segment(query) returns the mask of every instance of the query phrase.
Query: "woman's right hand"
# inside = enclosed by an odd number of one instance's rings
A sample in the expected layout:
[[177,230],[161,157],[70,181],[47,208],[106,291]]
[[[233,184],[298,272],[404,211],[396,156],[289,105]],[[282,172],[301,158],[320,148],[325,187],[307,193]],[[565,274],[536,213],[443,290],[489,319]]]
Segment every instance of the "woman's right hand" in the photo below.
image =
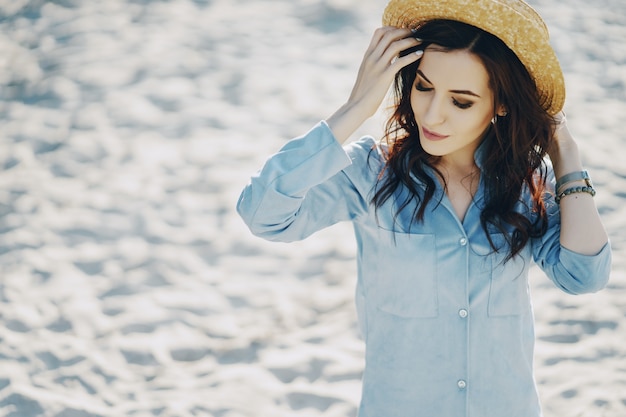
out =
[[421,58],[422,50],[400,57],[402,51],[418,46],[421,41],[413,37],[411,29],[388,27],[384,27],[376,30],[362,61],[355,84],[348,100],[341,108],[330,117],[326,121],[336,137],[340,142],[344,141],[366,120],[375,114],[385,97],[398,71]]

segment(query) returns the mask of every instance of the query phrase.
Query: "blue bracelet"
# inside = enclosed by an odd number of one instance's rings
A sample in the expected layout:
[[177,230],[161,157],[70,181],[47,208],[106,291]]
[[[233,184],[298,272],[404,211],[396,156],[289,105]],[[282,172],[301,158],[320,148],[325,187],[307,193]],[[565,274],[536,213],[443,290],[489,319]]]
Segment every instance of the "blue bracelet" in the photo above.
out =
[[564,185],[571,182],[580,180],[584,180],[588,187],[593,187],[588,173],[585,169],[584,171],[580,171],[567,174],[562,177],[556,182],[555,190],[558,194],[559,189]]

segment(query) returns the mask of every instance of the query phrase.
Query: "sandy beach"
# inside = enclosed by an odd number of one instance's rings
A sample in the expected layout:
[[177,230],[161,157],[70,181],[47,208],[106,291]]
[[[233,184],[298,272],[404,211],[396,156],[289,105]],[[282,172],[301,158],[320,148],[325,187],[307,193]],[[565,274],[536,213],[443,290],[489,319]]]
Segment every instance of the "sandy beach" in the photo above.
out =
[[[358,335],[353,297],[356,278],[355,246],[350,225],[340,224],[294,244],[268,243],[252,236],[235,211],[237,197],[249,178],[272,152],[334,111],[349,95],[362,55],[379,20],[386,1],[332,0],[0,0],[0,417],[192,417],[354,417],[359,401],[364,346]],[[572,297],[561,292],[534,266],[531,274],[536,323],[536,378],[546,417],[626,417],[626,132],[626,2],[619,0],[532,0],[546,21],[566,77],[568,120],[598,191],[596,199],[615,250],[610,286],[596,294]],[[363,125],[358,134],[380,135],[384,111]]]

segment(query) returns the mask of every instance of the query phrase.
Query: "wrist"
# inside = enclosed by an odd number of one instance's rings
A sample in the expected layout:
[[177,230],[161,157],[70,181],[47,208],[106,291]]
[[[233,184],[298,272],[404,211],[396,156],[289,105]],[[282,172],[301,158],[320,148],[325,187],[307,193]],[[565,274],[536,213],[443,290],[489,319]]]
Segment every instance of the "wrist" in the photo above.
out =
[[585,169],[581,171],[574,171],[557,178],[555,189],[557,194],[561,192],[566,188],[577,187],[593,187],[589,174]]
[[576,143],[572,140],[570,141],[559,142],[557,146],[549,154],[553,167],[555,175],[558,178],[572,172],[581,171],[583,168],[578,147]]
[[339,142],[342,143],[346,141],[370,116],[366,113],[358,103],[348,102],[342,106],[334,113],[326,119],[326,122],[333,133]]

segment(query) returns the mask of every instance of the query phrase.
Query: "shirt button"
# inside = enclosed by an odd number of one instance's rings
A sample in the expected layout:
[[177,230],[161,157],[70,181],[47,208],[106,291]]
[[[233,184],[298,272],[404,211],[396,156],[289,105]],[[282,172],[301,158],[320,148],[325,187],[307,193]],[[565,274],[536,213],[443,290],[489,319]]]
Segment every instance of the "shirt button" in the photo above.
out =
[[468,311],[465,309],[460,309],[458,313],[461,318],[466,318],[468,315]]
[[467,385],[466,381],[462,380],[459,380],[457,383],[458,388],[461,389],[465,389]]
[[461,246],[465,246],[467,243],[467,239],[463,237],[464,238],[459,239],[459,243]]

